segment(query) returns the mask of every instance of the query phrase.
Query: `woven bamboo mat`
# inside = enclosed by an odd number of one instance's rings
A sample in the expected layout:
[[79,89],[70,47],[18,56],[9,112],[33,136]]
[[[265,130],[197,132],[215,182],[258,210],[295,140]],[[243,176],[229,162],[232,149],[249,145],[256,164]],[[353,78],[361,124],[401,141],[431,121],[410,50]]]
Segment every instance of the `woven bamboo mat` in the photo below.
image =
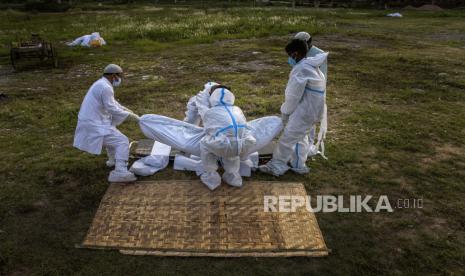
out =
[[299,183],[267,182],[245,182],[242,188],[234,188],[224,184],[212,193],[198,181],[176,181],[144,181],[133,184],[111,184],[103,198],[82,246],[86,248],[109,249],[119,249],[121,253],[137,255],[237,257],[245,256],[266,257],[289,256],[326,256],[328,251],[314,214],[302,208],[290,213],[264,212],[264,195],[297,195],[306,196],[305,187]]

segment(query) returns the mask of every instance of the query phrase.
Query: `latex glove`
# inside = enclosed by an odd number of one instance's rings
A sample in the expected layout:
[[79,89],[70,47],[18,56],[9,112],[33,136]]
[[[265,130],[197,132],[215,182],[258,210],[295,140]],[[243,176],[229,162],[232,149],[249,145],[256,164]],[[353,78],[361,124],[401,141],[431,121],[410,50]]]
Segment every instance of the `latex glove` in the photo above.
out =
[[288,114],[286,114],[282,113],[281,116],[282,121],[283,125],[286,125],[289,119],[290,115]]
[[139,122],[140,118],[137,114],[133,113],[129,113],[128,118],[129,119],[132,121]]

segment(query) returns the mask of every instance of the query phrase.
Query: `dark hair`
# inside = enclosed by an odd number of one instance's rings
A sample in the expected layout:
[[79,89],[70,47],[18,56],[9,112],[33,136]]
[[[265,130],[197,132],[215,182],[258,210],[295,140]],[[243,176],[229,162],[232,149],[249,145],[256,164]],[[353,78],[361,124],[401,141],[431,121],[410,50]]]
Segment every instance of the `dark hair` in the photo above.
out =
[[215,85],[210,88],[210,94],[212,94],[215,90],[220,88],[224,88],[231,91],[231,89],[227,86],[220,84],[216,85]]
[[302,40],[297,39],[293,39],[286,45],[285,49],[288,54],[290,54],[294,52],[298,52],[300,55],[305,57],[308,51],[308,46],[306,42]]

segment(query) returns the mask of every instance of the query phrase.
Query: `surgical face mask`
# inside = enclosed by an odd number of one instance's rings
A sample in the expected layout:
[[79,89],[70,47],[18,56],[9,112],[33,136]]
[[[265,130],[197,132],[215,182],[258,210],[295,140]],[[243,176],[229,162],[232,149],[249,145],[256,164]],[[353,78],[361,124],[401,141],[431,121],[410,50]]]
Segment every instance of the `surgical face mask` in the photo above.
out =
[[122,79],[117,77],[116,79],[112,81],[112,85],[115,87],[117,87],[121,85]]
[[297,63],[295,59],[289,56],[288,59],[288,64],[292,67],[296,65]]

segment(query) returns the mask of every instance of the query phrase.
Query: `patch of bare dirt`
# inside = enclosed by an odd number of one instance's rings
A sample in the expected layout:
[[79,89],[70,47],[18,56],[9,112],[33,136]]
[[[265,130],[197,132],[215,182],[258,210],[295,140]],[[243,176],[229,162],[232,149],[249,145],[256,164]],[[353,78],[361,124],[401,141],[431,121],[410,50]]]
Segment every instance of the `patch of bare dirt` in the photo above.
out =
[[428,168],[434,164],[437,163],[453,158],[460,155],[462,156],[465,154],[465,150],[463,148],[449,144],[443,144],[435,147],[435,154],[432,156],[427,156],[423,158],[422,157],[421,164],[423,165],[427,168]]
[[226,65],[216,65],[210,66],[206,68],[208,72],[212,73],[223,72],[229,73],[240,72],[257,72],[267,70],[271,70],[275,68],[275,66],[273,65],[260,60],[251,60],[243,62],[239,61],[235,61],[231,62]]
[[326,34],[328,35],[316,36],[313,41],[316,46],[325,50],[330,48],[334,48],[343,47],[351,49],[367,48],[371,48],[388,47],[388,43],[380,40],[372,39],[365,37],[355,37],[347,36],[339,34]]
[[419,8],[409,5],[403,8],[403,10],[411,10],[428,11],[441,11],[444,9],[436,5],[429,4],[418,7]]
[[439,11],[443,10],[442,8],[436,5],[428,4],[430,5],[424,5],[418,8],[417,9],[417,10],[428,11]]
[[[374,226],[380,229],[395,229],[391,233],[390,239],[396,240],[400,244],[404,241],[413,241],[421,239],[421,233],[424,233],[429,236],[444,236],[454,234],[454,228],[447,219],[443,217],[427,215],[420,209],[394,209],[395,216],[384,216],[380,215],[372,217],[372,222]],[[395,222],[401,219],[409,223],[399,225]]]
[[441,33],[439,34],[432,34],[430,37],[431,39],[439,41],[448,41],[452,40],[459,41],[465,41],[465,34],[461,33]]

